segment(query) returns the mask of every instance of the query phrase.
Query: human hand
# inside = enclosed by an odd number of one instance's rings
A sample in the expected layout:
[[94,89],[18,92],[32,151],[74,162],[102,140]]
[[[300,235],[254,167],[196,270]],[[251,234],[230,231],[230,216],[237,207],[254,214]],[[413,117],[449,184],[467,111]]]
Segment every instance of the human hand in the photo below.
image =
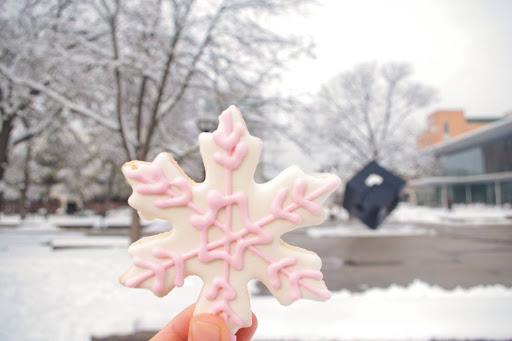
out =
[[[220,316],[211,314],[201,314],[193,317],[194,305],[192,305],[176,316],[172,321],[153,337],[149,341],[230,341],[230,333],[225,322]],[[256,316],[252,313],[252,326],[240,329],[236,334],[236,341],[250,341],[256,330],[257,326],[257,321]]]

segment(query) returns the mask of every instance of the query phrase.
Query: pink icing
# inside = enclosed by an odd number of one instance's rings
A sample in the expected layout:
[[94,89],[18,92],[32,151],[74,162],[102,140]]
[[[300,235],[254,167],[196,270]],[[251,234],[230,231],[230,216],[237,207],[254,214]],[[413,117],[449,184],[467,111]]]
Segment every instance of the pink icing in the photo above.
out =
[[[169,181],[161,169],[152,164],[140,170],[125,169],[125,175],[135,182],[134,191],[143,195],[155,195],[164,196],[154,201],[156,207],[163,208],[186,206],[194,211],[190,218],[191,224],[200,232],[200,246],[196,249],[180,255],[160,249],[153,250],[153,257],[166,260],[160,263],[147,261],[135,256],[134,261],[135,266],[148,270],[128,280],[124,283],[130,287],[137,287],[150,278],[155,277],[152,290],[157,294],[162,294],[165,286],[165,271],[174,266],[176,270],[174,285],[183,286],[185,262],[194,257],[205,263],[217,260],[225,262],[223,274],[214,278],[210,288],[206,293],[206,298],[215,302],[211,312],[220,314],[238,327],[243,323],[230,306],[230,302],[236,299],[236,291],[230,283],[231,268],[238,270],[243,269],[244,251],[249,250],[268,264],[267,271],[271,286],[276,290],[282,287],[280,275],[286,276],[290,282],[292,300],[302,298],[301,287],[309,291],[322,300],[330,297],[329,291],[316,289],[301,279],[310,279],[319,280],[323,278],[321,271],[305,269],[296,269],[290,272],[286,269],[297,265],[298,259],[291,257],[275,260],[258,250],[255,246],[272,243],[272,235],[263,228],[277,219],[284,219],[296,224],[300,223],[301,217],[295,210],[302,208],[315,215],[321,213],[321,206],[314,200],[336,188],[340,184],[338,179],[328,181],[315,191],[308,194],[306,179],[300,178],[292,185],[290,205],[284,205],[289,193],[287,189],[279,190],[271,205],[271,213],[255,222],[250,219],[247,194],[240,192],[233,193],[233,173],[242,163],[248,152],[247,144],[240,140],[247,131],[240,125],[234,126],[230,111],[226,111],[221,115],[219,128],[213,134],[213,139],[220,148],[213,156],[215,161],[225,169],[226,182],[225,194],[214,190],[208,191],[206,211],[195,206],[189,182],[181,176]],[[232,205],[237,205],[243,228],[237,231],[232,231]],[[224,237],[210,243],[208,239],[208,230],[213,227],[220,228],[224,233]],[[216,217],[223,208],[226,212],[227,221],[222,224]],[[233,241],[235,243],[233,253],[231,249]],[[251,238],[243,238],[250,233]]]
[[213,281],[211,289],[207,292],[206,296],[209,300],[213,300],[217,298],[219,294],[220,291],[222,290],[227,300],[232,300],[236,298],[236,292],[232,287],[228,286],[226,286],[226,284],[222,279],[217,277]]
[[312,200],[305,198],[306,186],[307,188],[306,180],[302,178],[298,178],[295,183],[292,189],[292,198],[295,203],[301,207],[305,208],[307,210],[311,213],[315,215],[320,214],[321,210],[321,206],[317,203]]
[[159,208],[166,208],[184,206],[192,201],[192,194],[189,182],[180,176],[170,181],[169,181],[161,169],[152,164],[145,167],[145,173],[128,168],[123,169],[127,178],[139,182],[138,184],[134,185],[134,191],[143,195],[161,195],[166,197],[162,199],[155,200],[155,206]]
[[245,132],[245,128],[239,125],[234,128],[233,125],[233,121],[231,115],[227,114],[228,115],[221,115],[219,118],[220,124],[218,129],[212,133],[213,137],[216,144],[220,146],[223,150],[230,150],[239,142],[241,137]]
[[240,142],[242,143],[237,144],[234,149],[232,153],[230,154],[215,153],[213,157],[215,161],[225,168],[231,170],[236,170],[240,165],[248,152],[248,148],[246,143]]
[[291,293],[291,297],[294,301],[302,297],[302,294],[300,290],[300,280],[303,278],[309,278],[319,280],[323,279],[323,275],[320,271],[314,270],[304,269],[300,269],[302,270],[297,270],[288,275],[292,291]]
[[153,256],[160,259],[171,259],[176,272],[175,277],[175,286],[180,287],[184,284],[184,261],[185,261],[181,255],[174,253],[168,251],[160,248],[158,248],[153,250]]
[[300,215],[294,212],[289,211],[283,208],[284,203],[288,195],[288,190],[283,187],[277,194],[271,206],[271,210],[275,217],[283,219],[288,220],[294,224],[299,224],[301,220]]
[[[150,270],[155,276],[155,280],[153,284],[152,290],[158,295],[163,294],[164,289],[166,270],[165,264],[157,262],[152,262],[139,257],[134,257],[133,263],[137,267]],[[137,287],[141,284],[135,279],[137,278],[132,278],[125,283],[129,287]]]
[[284,258],[280,260],[273,262],[269,265],[267,270],[270,281],[271,284],[274,289],[280,289],[281,285],[281,281],[279,277],[279,272],[283,270],[285,268],[296,265],[297,261],[297,259],[292,257],[287,257],[289,258]]

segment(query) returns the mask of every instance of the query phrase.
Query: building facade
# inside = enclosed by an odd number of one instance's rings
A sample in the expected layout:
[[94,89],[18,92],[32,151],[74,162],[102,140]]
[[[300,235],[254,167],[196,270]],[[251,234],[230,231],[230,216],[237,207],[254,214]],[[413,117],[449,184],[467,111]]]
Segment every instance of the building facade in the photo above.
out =
[[436,161],[438,175],[414,180],[409,183],[414,190],[417,203],[421,205],[438,206],[447,206],[451,204],[470,203],[480,203],[492,205],[512,205],[512,117],[509,116],[495,122],[459,135],[442,143],[433,144],[423,150],[423,153],[433,156]]
[[429,115],[427,124],[427,128],[423,134],[418,138],[418,144],[420,148],[425,148],[442,143],[458,136],[483,127],[488,124],[497,120],[493,118],[466,118],[462,110],[439,110]]

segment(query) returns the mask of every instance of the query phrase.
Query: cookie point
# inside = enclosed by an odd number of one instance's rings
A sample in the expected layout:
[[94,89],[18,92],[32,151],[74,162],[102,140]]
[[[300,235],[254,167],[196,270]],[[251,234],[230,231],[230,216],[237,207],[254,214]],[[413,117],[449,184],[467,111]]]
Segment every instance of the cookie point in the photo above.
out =
[[232,104],[225,110],[228,111],[240,112],[239,108],[235,105]]
[[133,170],[139,169],[138,168],[138,167],[135,161],[129,161],[124,164],[124,167],[127,167]]
[[338,188],[341,184],[341,180],[338,176],[334,175],[332,175],[332,180],[331,180],[333,184],[333,187]]
[[323,295],[322,300],[326,301],[327,300],[331,298],[332,296],[332,292],[328,290],[325,290],[324,297]]

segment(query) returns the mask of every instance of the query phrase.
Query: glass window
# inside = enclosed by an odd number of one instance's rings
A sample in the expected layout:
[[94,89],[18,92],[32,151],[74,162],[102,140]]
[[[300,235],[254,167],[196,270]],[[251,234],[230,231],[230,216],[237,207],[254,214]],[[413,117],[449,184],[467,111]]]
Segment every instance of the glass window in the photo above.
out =
[[512,155],[512,134],[505,137],[488,143],[483,146],[483,153],[485,161],[485,173],[491,173],[508,171],[512,171],[512,157],[509,156]]
[[512,205],[512,181],[506,181],[501,183],[501,192],[502,204],[508,204]]
[[442,197],[442,192],[443,194],[442,187],[440,186],[436,186],[435,189],[434,205],[437,206],[441,206],[443,202]]
[[472,148],[463,151],[451,154],[445,155],[440,157],[440,162],[443,174],[443,175],[448,176],[454,176],[475,175],[484,173],[484,166],[482,152],[482,148]]
[[439,206],[440,204],[438,197],[438,191],[437,187],[429,186],[425,187],[421,187],[416,189],[416,198],[418,205],[433,206]]
[[474,203],[486,203],[487,201],[487,186],[484,184],[472,184],[470,185],[471,197],[471,201]]
[[444,134],[444,139],[447,140],[450,136],[450,131],[448,122],[445,122],[443,126]]
[[464,185],[453,185],[452,190],[452,197],[453,203],[458,204],[460,204],[467,203],[466,194],[466,186]]
[[487,204],[491,205],[495,205],[496,203],[495,187],[495,183],[488,183],[486,184],[487,190]]
[[490,205],[495,204],[495,187],[494,183],[477,183],[470,185],[471,197],[471,202],[476,203],[481,203]]

